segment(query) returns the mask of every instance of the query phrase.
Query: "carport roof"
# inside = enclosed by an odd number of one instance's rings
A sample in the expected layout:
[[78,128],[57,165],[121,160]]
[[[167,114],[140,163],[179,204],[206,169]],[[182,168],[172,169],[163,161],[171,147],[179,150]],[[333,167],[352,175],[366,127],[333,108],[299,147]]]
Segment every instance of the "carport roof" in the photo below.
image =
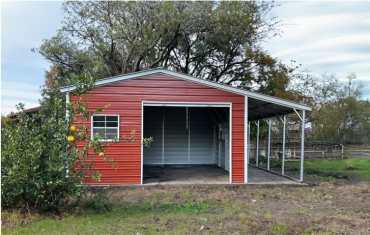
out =
[[[99,80],[95,82],[95,86],[101,86],[115,82],[124,80],[133,79],[144,76],[159,73],[165,74],[176,77],[183,80],[187,80],[201,84],[211,87],[223,90],[251,98],[248,103],[248,108],[250,115],[249,120],[264,118],[288,113],[293,112],[294,109],[311,111],[311,108],[305,105],[301,104],[288,100],[253,92],[223,84],[215,82],[197,78],[186,74],[171,71],[166,69],[160,68],[151,69],[120,75]],[[77,88],[74,86],[68,86],[60,89],[61,93],[70,92]]]

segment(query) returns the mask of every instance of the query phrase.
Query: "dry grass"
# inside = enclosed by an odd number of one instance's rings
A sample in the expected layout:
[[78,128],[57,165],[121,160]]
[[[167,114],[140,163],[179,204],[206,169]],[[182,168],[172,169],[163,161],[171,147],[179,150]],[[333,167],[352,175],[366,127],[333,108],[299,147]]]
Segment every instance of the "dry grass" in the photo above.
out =
[[228,186],[161,186],[151,187],[106,189],[103,193],[107,198],[96,204],[99,209],[99,203],[109,202],[108,207],[113,209],[96,211],[87,209],[71,212],[60,217],[53,217],[41,215],[32,215],[24,216],[14,212],[8,212],[2,215],[3,234],[150,234],[339,234],[370,234],[370,182],[366,182],[351,184],[340,184],[332,183],[322,183],[316,186],[254,186],[250,185]]

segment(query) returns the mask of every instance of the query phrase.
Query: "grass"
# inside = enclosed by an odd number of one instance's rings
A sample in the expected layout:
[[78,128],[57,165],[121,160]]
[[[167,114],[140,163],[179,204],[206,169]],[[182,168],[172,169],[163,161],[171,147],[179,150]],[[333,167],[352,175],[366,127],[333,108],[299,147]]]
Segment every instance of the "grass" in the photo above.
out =
[[[115,205],[112,210],[103,212],[91,211],[85,211],[84,213],[64,215],[62,218],[58,218],[38,216],[34,217],[32,222],[26,225],[19,224],[12,228],[3,230],[3,234],[94,234],[137,234],[139,231],[151,234],[156,234],[160,228],[164,226],[169,227],[173,218],[186,220],[190,215],[194,216],[203,214],[208,212],[209,205],[207,203],[189,202],[179,204],[169,203],[161,203],[154,205],[148,202],[143,203],[134,203],[130,205]],[[185,224],[175,229],[178,233],[185,230]]]
[[[17,211],[2,211],[2,234],[9,234],[339,234],[370,234],[370,159],[316,160],[306,161],[306,176],[320,176],[321,182],[315,186],[290,186],[286,185],[272,186],[240,185],[220,186],[166,186],[123,188],[108,188],[87,195],[75,208],[62,215],[49,215],[33,213],[29,214],[23,214]],[[287,162],[287,167],[291,170],[298,169],[294,162]],[[348,183],[337,184],[338,177]]]
[[[306,176],[317,176],[326,179],[324,178],[346,179],[344,180],[359,181],[363,180],[366,181],[370,181],[370,158],[351,158],[353,159],[348,159],[316,160],[306,160],[304,164],[304,170]],[[299,161],[291,161],[286,163],[286,170],[292,172],[299,172]]]

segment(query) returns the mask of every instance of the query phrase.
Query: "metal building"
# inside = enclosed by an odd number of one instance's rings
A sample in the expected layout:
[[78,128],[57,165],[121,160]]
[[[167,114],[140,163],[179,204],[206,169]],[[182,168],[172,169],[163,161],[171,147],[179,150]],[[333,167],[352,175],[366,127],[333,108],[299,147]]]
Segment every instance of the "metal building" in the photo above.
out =
[[[113,185],[142,184],[153,182],[153,178],[167,175],[159,180],[166,181],[180,176],[184,182],[193,175],[204,175],[201,182],[216,182],[218,178],[223,183],[250,183],[249,169],[250,141],[249,129],[250,123],[254,123],[258,126],[257,131],[256,147],[257,168],[259,152],[258,140],[259,124],[262,119],[267,120],[270,134],[271,126],[269,119],[280,115],[285,126],[285,115],[289,113],[296,113],[302,122],[301,135],[300,172],[298,180],[303,181],[304,141],[304,134],[305,112],[311,110],[307,106],[290,101],[200,79],[184,74],[162,69],[153,69],[112,77],[97,81],[94,88],[83,95],[83,100],[88,104],[88,108],[91,112],[101,107],[106,107],[103,112],[95,112],[88,121],[74,120],[79,125],[84,125],[88,127],[89,136],[100,135],[105,143],[105,152],[115,163],[113,167],[102,159],[95,158],[95,170],[101,171],[101,180],[97,182],[87,177],[85,184]],[[66,94],[66,102],[78,102],[79,98],[74,93],[75,87],[71,86],[60,89]],[[152,138],[152,142],[148,148],[142,145],[143,138]],[[270,170],[270,151],[267,150],[267,160],[268,170]],[[125,136],[131,135],[135,135],[134,141],[126,141]],[[270,147],[270,138],[269,134],[268,143]],[[283,159],[285,154],[283,149]]]

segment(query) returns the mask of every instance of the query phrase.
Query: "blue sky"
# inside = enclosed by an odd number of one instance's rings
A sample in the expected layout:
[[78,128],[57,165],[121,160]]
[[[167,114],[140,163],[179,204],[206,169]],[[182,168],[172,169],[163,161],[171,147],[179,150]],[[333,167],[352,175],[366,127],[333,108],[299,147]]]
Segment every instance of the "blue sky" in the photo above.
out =
[[[344,79],[346,75],[353,72],[357,74],[357,81],[363,85],[363,98],[370,99],[370,1],[360,1],[341,2],[329,1],[285,1],[273,10],[272,14],[280,19],[280,36],[264,41],[263,47],[276,57],[288,63],[291,59],[302,65],[303,70],[316,74],[331,73],[336,74],[339,78]],[[31,52],[31,48],[37,48],[43,40],[52,37],[61,25],[63,14],[60,2],[1,2],[1,113],[5,114],[15,110],[15,105],[20,102],[24,103],[27,109],[38,105],[40,97],[40,88],[43,84],[45,71],[51,66],[39,54]]]

